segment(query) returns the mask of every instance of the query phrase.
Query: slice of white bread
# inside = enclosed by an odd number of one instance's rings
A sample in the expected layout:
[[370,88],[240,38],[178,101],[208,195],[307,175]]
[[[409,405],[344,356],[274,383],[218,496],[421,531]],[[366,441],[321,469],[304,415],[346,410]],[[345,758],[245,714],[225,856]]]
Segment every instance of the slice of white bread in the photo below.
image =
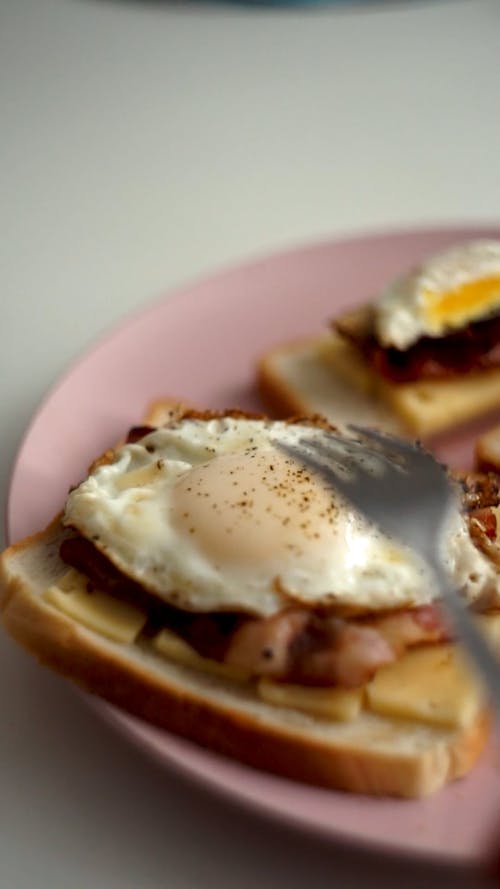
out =
[[299,780],[360,793],[420,797],[436,791],[447,782],[466,773],[473,765],[484,746],[489,721],[481,705],[470,707],[470,697],[456,725],[440,725],[414,719],[399,718],[364,709],[351,721],[333,721],[263,700],[255,683],[237,682],[162,656],[144,633],[133,639],[143,621],[136,622],[130,637],[120,632],[118,642],[59,609],[56,599],[46,594],[67,570],[59,558],[59,543],[66,533],[57,519],[47,530],[8,549],[0,561],[0,606],[6,630],[42,662],[77,682],[81,686],[133,714],[247,764]]
[[491,471],[500,473],[500,425],[496,425],[486,433],[478,439],[475,449],[475,458],[477,468],[482,471]]
[[292,411],[306,413],[322,412],[332,423],[345,421],[377,426],[396,433],[428,438],[500,407],[500,369],[472,373],[458,379],[432,380],[395,384],[375,374],[364,361],[358,350],[342,337],[332,332],[303,340],[276,346],[260,357],[257,369],[258,386],[263,400],[276,415],[284,416]]

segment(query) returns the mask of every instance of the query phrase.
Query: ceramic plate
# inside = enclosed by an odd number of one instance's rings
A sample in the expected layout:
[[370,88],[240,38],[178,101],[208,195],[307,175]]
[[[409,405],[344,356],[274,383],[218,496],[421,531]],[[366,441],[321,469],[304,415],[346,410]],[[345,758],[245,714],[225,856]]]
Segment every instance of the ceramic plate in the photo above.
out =
[[[427,254],[472,237],[500,237],[500,229],[449,228],[371,235],[322,243],[265,258],[220,273],[164,298],[116,328],[76,363],[50,393],[29,427],[14,467],[7,510],[8,537],[11,542],[44,526],[60,507],[70,484],[80,479],[90,461],[140,419],[147,403],[161,396],[176,396],[201,406],[260,408],[253,382],[254,358],[273,344],[324,329],[325,321],[343,308],[369,299],[387,280]],[[470,776],[424,802],[377,800],[317,789],[261,773],[220,757],[145,724],[98,701],[93,707],[144,752],[170,767],[177,766],[211,788],[282,821],[333,839],[347,840],[400,852],[471,862],[483,853],[500,801],[500,776],[487,754]],[[443,458],[464,465],[470,458],[475,428],[441,439],[436,447]]]

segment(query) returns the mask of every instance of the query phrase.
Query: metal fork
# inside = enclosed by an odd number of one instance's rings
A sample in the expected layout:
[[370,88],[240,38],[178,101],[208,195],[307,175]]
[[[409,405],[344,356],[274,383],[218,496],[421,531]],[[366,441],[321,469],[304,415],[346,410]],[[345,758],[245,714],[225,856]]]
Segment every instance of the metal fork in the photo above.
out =
[[347,426],[348,436],[311,429],[311,435],[305,435],[294,445],[276,442],[279,449],[320,476],[349,500],[356,508],[390,537],[398,540],[413,550],[427,563],[456,631],[483,678],[498,716],[500,716],[500,664],[474,622],[449,577],[440,555],[440,543],[447,520],[458,506],[458,492],[442,465],[420,445],[400,440],[384,433],[355,426]]

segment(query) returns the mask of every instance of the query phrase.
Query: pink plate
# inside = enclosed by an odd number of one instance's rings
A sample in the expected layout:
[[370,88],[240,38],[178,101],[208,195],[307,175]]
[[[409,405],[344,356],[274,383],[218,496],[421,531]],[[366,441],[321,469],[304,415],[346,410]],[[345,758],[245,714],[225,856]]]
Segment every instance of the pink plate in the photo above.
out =
[[[70,484],[80,479],[91,459],[116,440],[142,416],[146,403],[163,396],[175,396],[201,406],[260,408],[253,386],[254,358],[272,344],[323,330],[327,319],[346,306],[366,300],[391,277],[430,252],[475,237],[500,237],[499,227],[430,229],[364,236],[310,246],[260,260],[215,275],[149,307],[114,330],[71,368],[48,396],[32,422],[19,451],[12,476],[7,512],[8,538],[12,542],[44,526],[59,509]],[[169,766],[177,766],[206,785],[262,812],[327,837],[377,846],[391,851],[471,863],[482,856],[496,818],[500,796],[500,776],[487,754],[470,777],[423,801],[374,800],[309,787],[249,769],[145,724],[99,701],[94,709],[149,755]],[[476,429],[442,439],[436,446],[443,457],[458,464],[468,461]]]

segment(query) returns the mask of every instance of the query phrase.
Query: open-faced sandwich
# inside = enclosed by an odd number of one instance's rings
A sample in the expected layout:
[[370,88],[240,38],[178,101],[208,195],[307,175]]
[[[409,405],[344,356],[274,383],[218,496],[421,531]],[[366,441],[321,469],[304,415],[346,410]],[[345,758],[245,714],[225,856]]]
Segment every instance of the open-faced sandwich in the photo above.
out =
[[330,332],[310,340],[278,346],[263,356],[259,364],[259,383],[265,400],[277,415],[286,415],[293,411],[310,412],[319,411],[330,417],[369,422],[394,431],[429,437],[500,407],[500,242],[480,240],[457,246],[429,258],[418,267],[394,281],[373,301],[332,320]]
[[[438,603],[439,593],[413,554],[369,525],[345,500],[276,448],[276,441],[292,443],[301,435],[316,436],[329,426],[321,419],[274,421],[237,412],[219,413],[170,412],[161,428],[141,427],[131,431],[127,442],[95,461],[87,478],[71,490],[60,514],[47,529],[6,549],[0,562],[0,598],[4,624],[9,633],[42,661],[98,695],[136,715],[247,764],[304,781],[355,792],[413,797],[428,794],[470,770],[483,748],[489,725],[481,687],[455,644]],[[492,639],[500,634],[500,570],[497,555],[499,477],[478,474],[462,480],[464,507],[447,530],[443,553],[457,586]],[[154,421],[166,419],[157,404]]]

